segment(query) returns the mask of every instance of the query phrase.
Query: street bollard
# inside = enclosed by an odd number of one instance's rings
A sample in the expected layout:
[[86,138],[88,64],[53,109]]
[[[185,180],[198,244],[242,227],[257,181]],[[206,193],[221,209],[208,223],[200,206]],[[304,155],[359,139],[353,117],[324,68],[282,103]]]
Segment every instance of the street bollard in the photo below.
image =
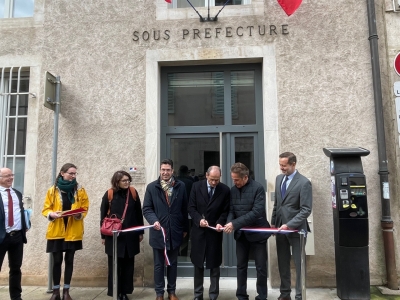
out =
[[118,260],[117,247],[117,241],[118,233],[117,229],[112,231],[113,235],[113,300],[118,300],[118,276],[117,271],[118,265],[117,258]]
[[307,233],[304,229],[299,232],[300,236],[300,240],[301,258],[301,280],[302,298],[304,300],[306,300],[306,259],[305,246]]

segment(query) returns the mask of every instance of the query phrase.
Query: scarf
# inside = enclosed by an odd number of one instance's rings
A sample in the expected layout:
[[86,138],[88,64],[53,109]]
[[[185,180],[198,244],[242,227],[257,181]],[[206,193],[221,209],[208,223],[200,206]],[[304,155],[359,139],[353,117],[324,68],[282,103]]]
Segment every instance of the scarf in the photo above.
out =
[[67,181],[62,179],[64,178],[60,177],[59,177],[57,181],[57,187],[62,191],[66,193],[70,202],[73,204],[75,201],[74,195],[75,191],[75,188],[77,184],[76,179],[71,180],[73,181]]
[[161,186],[164,191],[166,199],[168,206],[171,206],[170,199],[169,199],[172,195],[172,189],[175,183],[175,181],[173,177],[171,177],[168,181],[160,180],[160,182]]

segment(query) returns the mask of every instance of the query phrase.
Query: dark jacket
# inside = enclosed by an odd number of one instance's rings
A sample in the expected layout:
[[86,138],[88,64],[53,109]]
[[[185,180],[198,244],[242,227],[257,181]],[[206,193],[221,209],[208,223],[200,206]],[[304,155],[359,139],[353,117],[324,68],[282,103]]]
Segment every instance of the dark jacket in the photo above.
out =
[[150,225],[153,225],[156,221],[160,222],[161,226],[166,230],[166,245],[164,242],[162,231],[150,227],[150,234],[149,243],[151,247],[158,249],[164,249],[165,245],[169,251],[178,247],[182,244],[183,237],[183,233],[188,231],[187,195],[185,186],[183,182],[176,180],[173,189],[171,200],[171,206],[168,206],[163,189],[161,188],[160,178],[147,185],[143,206],[143,215]]
[[[24,210],[22,199],[22,195],[18,190],[14,189],[13,189],[17,196],[19,200],[19,202],[21,213],[21,218],[22,232],[23,242],[27,244],[26,233],[26,229],[27,231],[26,224]],[[4,239],[6,234],[5,221],[5,215],[3,201],[0,201],[0,243],[2,243]]]
[[[140,246],[139,235],[144,235],[144,229],[139,231],[125,232],[120,233],[117,240],[117,251],[118,257],[125,257],[125,253],[127,253],[129,257],[133,257],[140,252]],[[140,199],[136,192],[136,201],[129,190],[129,195],[128,205],[124,221],[122,225],[122,229],[144,225]],[[120,189],[119,191],[114,191],[111,203],[110,215],[116,214],[118,218],[122,218],[123,212],[125,208],[126,198],[128,189]],[[101,223],[106,216],[109,208],[108,196],[108,192],[107,190],[102,199],[100,211],[100,217]],[[113,255],[113,251],[112,247],[113,243],[113,236],[107,236],[101,235],[103,240],[105,237],[105,253],[108,255]]]
[[262,185],[255,181],[249,178],[247,183],[243,187],[239,189],[234,185],[231,189],[231,198],[230,209],[227,222],[232,222],[235,232],[234,236],[236,241],[243,233],[249,242],[265,242],[271,234],[269,233],[251,232],[238,230],[244,227],[267,228],[271,227],[266,218],[265,191]]
[[209,225],[214,227],[218,224],[225,225],[229,210],[230,192],[229,187],[222,183],[219,183],[216,187],[213,196],[209,202],[208,197],[208,193],[207,180],[203,180],[194,183],[190,195],[188,210],[193,222],[191,233],[191,260],[194,265],[198,267],[203,267],[205,257],[206,262],[206,268],[209,269],[219,267],[222,262],[222,248],[223,232],[218,232],[209,228],[200,227],[200,219],[206,219]]

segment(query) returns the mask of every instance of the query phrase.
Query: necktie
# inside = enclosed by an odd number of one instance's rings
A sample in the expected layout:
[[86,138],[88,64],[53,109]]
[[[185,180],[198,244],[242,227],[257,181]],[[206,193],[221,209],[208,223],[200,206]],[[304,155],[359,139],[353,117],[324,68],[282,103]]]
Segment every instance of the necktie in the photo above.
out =
[[13,210],[13,204],[12,195],[11,197],[10,189],[6,189],[8,194],[8,223],[9,227],[12,227],[14,225]]
[[210,190],[208,194],[209,198],[208,196],[210,202],[211,199],[213,194],[213,191],[214,187],[210,187]]
[[287,175],[282,185],[281,189],[281,193],[282,199],[284,199],[286,192],[286,186],[288,179]]

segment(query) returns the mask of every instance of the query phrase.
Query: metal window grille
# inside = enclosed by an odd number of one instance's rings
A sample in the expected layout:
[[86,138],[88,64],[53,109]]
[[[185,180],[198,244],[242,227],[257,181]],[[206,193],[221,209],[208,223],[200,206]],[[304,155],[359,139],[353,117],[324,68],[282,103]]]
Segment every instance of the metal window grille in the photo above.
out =
[[15,173],[14,182],[14,187],[23,192],[26,149],[27,121],[28,111],[29,87],[29,67],[13,67],[9,68],[4,68],[0,69],[1,73],[0,88],[0,166],[10,168]]

